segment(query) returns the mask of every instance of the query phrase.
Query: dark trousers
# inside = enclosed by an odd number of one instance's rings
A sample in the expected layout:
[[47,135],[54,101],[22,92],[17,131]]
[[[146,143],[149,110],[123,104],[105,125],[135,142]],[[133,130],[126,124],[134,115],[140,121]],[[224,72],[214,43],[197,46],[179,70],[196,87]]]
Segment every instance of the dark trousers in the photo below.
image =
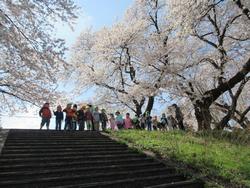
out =
[[141,123],[140,126],[140,128],[144,130],[145,128],[145,123]]
[[183,121],[179,120],[181,121],[178,121],[178,126],[180,130],[185,130],[185,128],[183,124]]
[[61,128],[62,120],[60,119],[56,119],[56,130],[61,130]]
[[66,117],[65,122],[64,130],[72,130],[73,129],[72,124],[72,118],[67,118]]
[[106,121],[102,121],[101,124],[103,132],[105,129],[106,131],[107,122]]
[[78,121],[79,125],[79,129],[80,131],[84,131],[85,127],[85,121],[84,120],[80,120]]
[[118,130],[119,129],[123,129],[124,128],[123,123],[117,123]]
[[77,123],[78,122],[74,121],[72,123],[72,130],[76,130],[77,128]]
[[151,123],[147,123],[147,127],[148,131],[152,131],[152,124]]

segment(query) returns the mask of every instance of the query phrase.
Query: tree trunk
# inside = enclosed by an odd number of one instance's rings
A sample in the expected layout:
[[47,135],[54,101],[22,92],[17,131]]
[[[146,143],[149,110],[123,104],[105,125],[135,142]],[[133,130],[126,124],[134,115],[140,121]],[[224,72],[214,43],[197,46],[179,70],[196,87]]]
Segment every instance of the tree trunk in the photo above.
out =
[[149,96],[147,105],[146,109],[144,113],[148,112],[150,114],[152,110],[154,103],[154,98],[156,97],[152,96]]
[[202,130],[211,130],[211,125],[212,117],[210,111],[209,106],[204,105],[203,103],[198,103],[200,104],[194,104],[195,114],[198,125],[198,129],[199,131]]
[[250,70],[250,57],[244,65],[243,68],[230,79],[227,81],[222,83],[217,87],[213,89],[206,91],[203,95],[202,99],[201,100],[197,102],[195,97],[194,97],[192,93],[186,92],[189,96],[194,106],[195,111],[195,115],[198,123],[198,130],[207,130],[211,129],[211,125],[212,117],[209,108],[213,102],[217,100],[223,93],[231,89],[237,84],[243,80],[249,72]]
[[136,112],[135,112],[138,117],[142,114],[141,106],[136,106]]

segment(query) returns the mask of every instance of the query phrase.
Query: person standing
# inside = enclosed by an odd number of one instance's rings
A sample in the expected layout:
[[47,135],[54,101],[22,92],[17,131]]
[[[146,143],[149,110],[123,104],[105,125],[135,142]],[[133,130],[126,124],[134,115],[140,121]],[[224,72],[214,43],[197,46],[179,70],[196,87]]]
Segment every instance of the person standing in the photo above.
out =
[[117,125],[116,126],[116,121],[114,115],[115,114],[110,114],[109,123],[111,130],[115,130]]
[[71,109],[72,104],[70,102],[63,111],[64,112],[66,113],[65,123],[64,130],[72,130],[72,119],[74,115],[74,112],[72,108]]
[[132,127],[132,119],[130,118],[130,114],[128,113],[126,113],[126,116],[124,122],[124,128],[127,129],[131,129]]
[[121,115],[119,111],[118,111],[115,113],[116,117],[116,123],[119,130],[123,128],[124,124],[123,116]]
[[173,129],[177,129],[177,122],[173,116],[171,115],[170,114],[167,118],[170,129],[170,130]]
[[94,129],[95,131],[99,131],[100,121],[100,115],[98,107],[95,107],[95,108],[92,114],[93,115],[93,119]]
[[77,111],[77,116],[79,128],[79,131],[84,131],[85,127],[85,111],[84,113],[85,109],[85,105],[84,107],[83,105],[81,109]]
[[107,126],[107,122],[108,120],[107,115],[105,109],[102,109],[100,114],[100,118],[102,129],[102,131],[105,131]]
[[179,130],[180,129],[181,130],[185,130],[185,129],[183,122],[183,118],[184,120],[183,115],[181,111],[179,106],[176,105],[178,104],[174,104],[172,105],[175,109],[175,118],[177,122]]
[[170,130],[169,124],[165,113],[162,113],[162,115],[160,121],[161,126],[163,130]]
[[73,112],[72,121],[72,130],[76,130],[77,128],[77,106],[75,103],[73,106],[72,112],[73,110],[72,114]]
[[148,132],[149,131],[152,131],[152,118],[148,112],[146,112],[145,117],[146,118],[145,123],[147,127]]
[[41,130],[46,123],[47,130],[49,130],[50,121],[52,114],[51,115],[51,110],[49,108],[49,104],[47,101],[40,110],[39,113],[39,115],[42,119],[40,126],[40,128]]
[[158,125],[158,121],[157,116],[153,116],[152,120],[153,130],[157,130]]
[[62,108],[59,104],[57,107],[57,111],[54,111],[54,115],[56,116],[56,130],[61,130],[61,126],[64,116],[62,110]]
[[137,114],[135,114],[135,116],[132,120],[133,126],[135,129],[140,129],[140,122]]
[[85,117],[87,128],[87,130],[93,130],[93,124],[92,121],[93,123],[93,118],[92,114],[90,110],[90,108],[88,105],[86,108]]
[[147,115],[143,114],[141,115],[140,116],[140,120],[139,118],[140,124],[140,128],[143,130],[145,130],[146,120],[146,116]]

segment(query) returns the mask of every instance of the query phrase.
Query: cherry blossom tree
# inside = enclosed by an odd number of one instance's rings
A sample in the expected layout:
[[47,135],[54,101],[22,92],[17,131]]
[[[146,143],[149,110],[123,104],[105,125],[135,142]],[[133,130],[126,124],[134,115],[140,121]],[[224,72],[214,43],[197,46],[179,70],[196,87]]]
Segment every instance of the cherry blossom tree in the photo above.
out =
[[54,101],[56,94],[54,93],[56,86],[57,76],[60,70],[62,70],[65,63],[63,59],[63,54],[66,49],[64,45],[64,40],[56,38],[53,30],[54,26],[57,21],[68,22],[72,27],[73,21],[77,18],[75,13],[78,9],[74,4],[72,0],[65,0],[61,1],[51,0],[37,0],[21,1],[17,0],[13,1],[7,0],[1,0],[0,5],[0,55],[1,59],[0,66],[0,92],[1,110],[6,111],[6,107],[11,110],[16,110],[17,107],[24,107],[27,102],[35,105],[39,105],[45,101]]
[[123,19],[109,28],[104,28],[96,32],[87,31],[82,33],[77,42],[74,49],[74,53],[72,63],[75,70],[78,86],[86,86],[95,84],[97,87],[97,92],[102,94],[98,96],[102,103],[121,105],[129,109],[139,115],[146,111],[150,112],[152,110],[155,98],[162,84],[166,84],[165,69],[167,62],[167,35],[170,33],[169,28],[165,27],[164,11],[164,1],[135,1],[134,5],[127,11]]
[[244,127],[248,124],[249,101],[245,99],[249,94],[249,71],[250,67],[249,50],[250,39],[248,1],[198,0],[200,1],[180,0],[173,1],[167,0],[136,0],[126,13],[123,19],[112,26],[95,32],[88,30],[82,33],[74,47],[74,53],[71,63],[74,70],[70,70],[75,77],[79,92],[85,87],[89,87],[95,84],[99,104],[108,104],[125,107],[138,114],[151,110],[155,99],[163,94],[178,101],[184,115],[184,121],[193,124],[197,122],[199,130],[209,129],[213,126],[221,129],[233,120]]
[[[217,128],[223,128],[234,115],[236,110],[237,100],[245,86],[248,80],[248,74],[250,69],[249,48],[250,37],[249,33],[249,20],[247,14],[243,13],[236,5],[234,1],[196,1],[194,2],[186,0],[187,1],[167,1],[169,6],[173,8],[170,18],[173,19],[174,26],[179,28],[178,37],[184,38],[188,46],[192,46],[192,50],[185,52],[184,58],[181,57],[183,64],[189,60],[189,65],[182,74],[178,74],[182,83],[179,84],[181,91],[192,101],[199,130],[211,128],[212,117],[210,107],[218,100],[224,100],[226,96],[230,96],[231,105],[227,105],[226,115],[217,123]],[[247,106],[245,113],[243,111],[243,118],[249,110]],[[196,44],[197,48],[191,44]],[[183,9],[184,5],[187,8]],[[239,85],[237,90],[238,83]]]

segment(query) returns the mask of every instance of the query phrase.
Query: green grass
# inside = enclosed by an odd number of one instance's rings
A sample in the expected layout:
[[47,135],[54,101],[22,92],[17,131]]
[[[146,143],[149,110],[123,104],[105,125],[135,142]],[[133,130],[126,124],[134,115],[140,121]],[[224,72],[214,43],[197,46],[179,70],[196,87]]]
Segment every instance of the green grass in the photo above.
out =
[[108,133],[113,136],[120,139],[122,142],[129,143],[139,150],[149,150],[158,154],[164,158],[182,162],[186,165],[191,166],[199,170],[202,176],[209,176],[223,179],[224,180],[229,181],[233,184],[238,184],[250,187],[250,153],[249,136],[241,136],[238,140],[236,136],[213,133],[203,133],[205,134],[197,133],[173,132],[166,132],[154,131],[150,132],[146,131],[128,130],[124,130],[122,131],[112,131]]

